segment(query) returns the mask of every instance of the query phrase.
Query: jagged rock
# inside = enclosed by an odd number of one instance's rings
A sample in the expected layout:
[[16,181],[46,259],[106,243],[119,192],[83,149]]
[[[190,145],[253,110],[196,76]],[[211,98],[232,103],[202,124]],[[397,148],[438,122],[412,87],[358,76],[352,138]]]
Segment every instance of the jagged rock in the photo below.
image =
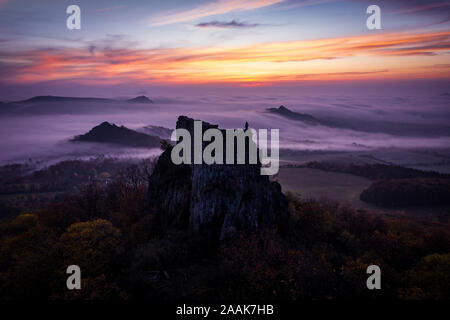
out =
[[[154,172],[150,179],[149,188],[149,195],[150,203],[159,213],[162,221],[169,226],[185,228],[214,240],[224,240],[233,235],[235,231],[239,230],[255,232],[267,228],[276,228],[277,224],[287,215],[287,202],[278,183],[270,181],[268,177],[260,174],[261,164],[225,165],[217,164],[173,165],[170,155],[172,148],[163,152],[156,164]],[[177,122],[177,128],[187,129],[193,138],[194,120],[184,116],[180,116]],[[209,128],[218,128],[218,126],[203,122],[203,132]]]
[[162,153],[157,162],[149,181],[149,199],[150,207],[156,209],[160,219],[164,225],[179,228],[187,228],[189,223],[189,213],[191,189],[191,177],[192,171],[190,166],[185,164],[177,165],[172,163],[170,154],[172,147]]

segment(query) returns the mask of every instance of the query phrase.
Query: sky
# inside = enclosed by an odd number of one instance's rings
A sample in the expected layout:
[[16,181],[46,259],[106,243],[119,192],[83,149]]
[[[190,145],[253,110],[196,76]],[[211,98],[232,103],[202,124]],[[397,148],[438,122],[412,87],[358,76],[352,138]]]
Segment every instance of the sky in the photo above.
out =
[[[0,101],[44,93],[81,95],[85,92],[98,96],[128,94],[132,95],[151,87],[255,87],[294,86],[315,83],[331,83],[377,81],[406,81],[419,80],[449,83],[450,69],[450,1],[438,0],[359,1],[351,0],[177,0],[154,1],[122,0],[77,1],[72,0],[0,0]],[[381,30],[369,30],[366,26],[367,6],[377,4],[381,10]],[[68,30],[66,8],[74,3],[81,8],[81,30]]]

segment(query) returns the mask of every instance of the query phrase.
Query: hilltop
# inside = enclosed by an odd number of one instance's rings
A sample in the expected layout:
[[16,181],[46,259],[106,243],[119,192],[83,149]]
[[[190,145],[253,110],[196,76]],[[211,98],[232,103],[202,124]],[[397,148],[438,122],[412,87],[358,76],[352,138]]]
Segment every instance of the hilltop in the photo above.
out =
[[290,110],[283,105],[282,105],[278,108],[270,108],[266,110],[269,111],[269,112],[283,116],[293,120],[302,121],[313,123],[319,123],[320,121],[311,115],[307,114],[300,113],[294,112]]
[[77,136],[71,141],[88,142],[111,143],[113,144],[131,147],[150,148],[156,148],[160,146],[160,138],[155,136],[148,135],[144,133],[138,132],[123,126],[119,126],[106,122],[104,122],[93,128],[85,134]]
[[125,100],[129,103],[153,103],[153,101],[147,97],[142,95],[131,99]]
[[331,128],[342,129],[348,129],[361,132],[376,133],[384,133],[401,136],[416,136],[420,137],[427,136],[440,136],[447,132],[449,132],[450,128],[448,125],[432,125],[424,123],[413,123],[389,121],[367,120],[358,119],[356,122],[353,118],[323,117],[315,117],[311,115],[293,111],[282,105],[277,108],[270,108],[266,109],[267,112],[284,117],[284,118],[295,121],[300,121],[312,125],[319,125]]
[[[90,97],[75,97],[44,95],[40,96],[35,96],[29,99],[16,102],[19,103],[27,104],[44,103],[60,102],[79,103],[83,103],[102,102],[100,103],[110,102],[114,103],[123,102],[123,100],[117,99],[106,98]],[[153,103],[152,100],[145,96],[138,96],[124,101],[130,103]]]
[[84,97],[75,97],[53,96],[49,95],[47,96],[36,96],[26,100],[20,101],[18,102],[21,103],[32,103],[53,102],[112,102],[115,100],[106,98]]

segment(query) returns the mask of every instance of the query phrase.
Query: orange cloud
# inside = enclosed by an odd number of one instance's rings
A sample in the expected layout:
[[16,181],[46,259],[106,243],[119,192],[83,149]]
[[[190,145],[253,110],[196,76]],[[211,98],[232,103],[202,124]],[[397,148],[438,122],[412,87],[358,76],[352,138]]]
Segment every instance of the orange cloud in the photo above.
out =
[[118,83],[125,81],[171,83],[233,83],[246,85],[291,82],[301,81],[398,78],[449,78],[450,31],[444,32],[413,34],[396,33],[302,41],[279,42],[232,48],[215,47],[199,48],[117,49],[97,49],[94,54],[85,48],[64,48],[48,50],[36,50],[14,53],[0,53],[0,74],[11,74],[7,81],[20,82],[34,82],[69,79],[92,83]]

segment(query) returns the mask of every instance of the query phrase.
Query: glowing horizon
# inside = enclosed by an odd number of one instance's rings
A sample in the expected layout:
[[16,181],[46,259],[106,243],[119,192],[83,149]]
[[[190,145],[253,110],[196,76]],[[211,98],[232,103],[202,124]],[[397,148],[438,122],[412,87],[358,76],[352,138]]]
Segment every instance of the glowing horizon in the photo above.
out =
[[69,79],[91,83],[102,82],[115,83],[125,80],[131,80],[143,83],[176,83],[199,84],[207,82],[246,84],[250,82],[266,83],[317,80],[379,79],[412,78],[447,78],[450,66],[447,55],[441,54],[450,48],[450,32],[439,33],[403,34],[399,33],[326,39],[319,40],[269,43],[251,46],[234,48],[223,48],[217,47],[197,48],[131,49],[106,49],[95,52],[90,52],[83,48],[63,48],[48,50],[30,50],[8,56],[4,54],[1,59],[4,64],[20,64],[9,81],[20,83],[29,83],[53,80],[65,80]]

